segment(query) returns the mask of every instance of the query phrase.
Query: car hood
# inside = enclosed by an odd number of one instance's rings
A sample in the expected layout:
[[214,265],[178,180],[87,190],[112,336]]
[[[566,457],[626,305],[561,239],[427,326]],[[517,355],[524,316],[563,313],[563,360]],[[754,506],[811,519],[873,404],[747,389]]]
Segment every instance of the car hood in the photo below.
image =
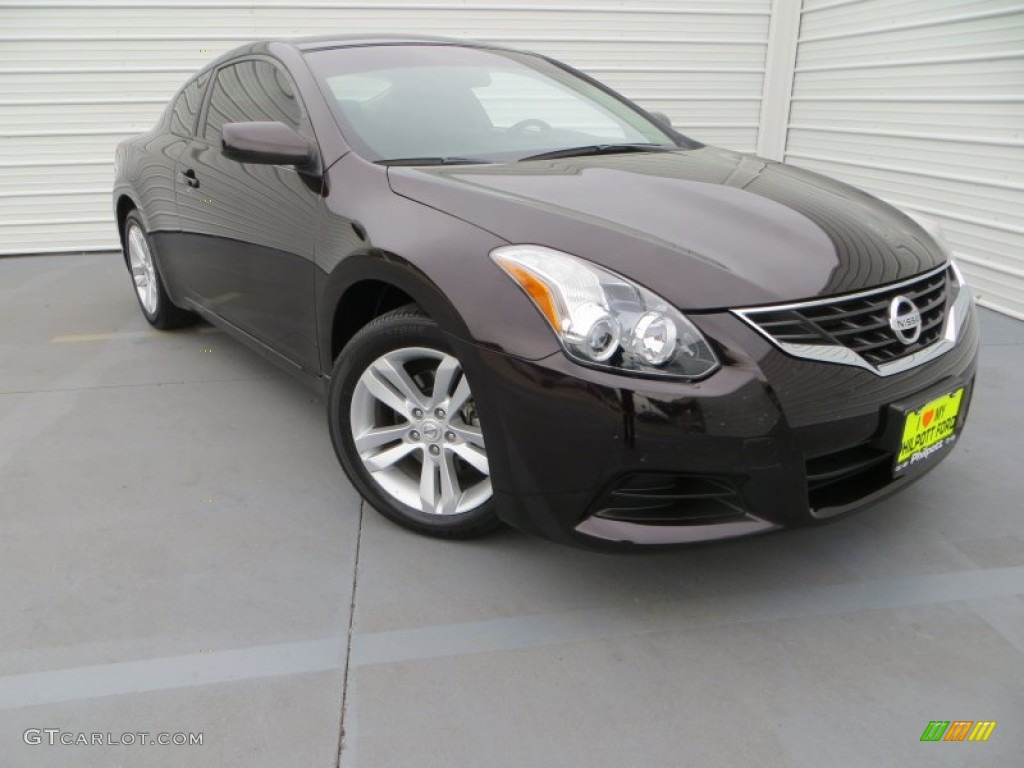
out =
[[708,147],[693,150],[607,155],[484,166],[390,167],[387,174],[393,192],[470,222],[511,243],[540,244],[578,255],[634,279],[685,310],[705,310],[772,303],[844,293],[905,279],[942,264],[946,256],[932,238],[912,220],[894,208],[847,185],[810,172],[763,159]]

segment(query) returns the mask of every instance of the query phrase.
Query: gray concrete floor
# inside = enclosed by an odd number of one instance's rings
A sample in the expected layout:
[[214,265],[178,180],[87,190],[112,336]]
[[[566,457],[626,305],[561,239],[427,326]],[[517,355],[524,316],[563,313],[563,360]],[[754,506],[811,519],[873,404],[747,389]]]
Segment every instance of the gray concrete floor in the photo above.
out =
[[[940,470],[901,497],[832,526],[649,556],[606,556],[565,549],[509,531],[479,543],[446,543],[406,534],[363,506],[335,463],[319,396],[206,325],[169,335],[149,331],[137,308],[118,254],[0,259],[0,766],[333,766],[339,762],[348,767],[589,766],[1019,766],[1024,752],[1024,539],[1020,437],[1024,424],[1024,324],[985,311],[981,377],[968,429],[959,448]],[[202,746],[26,745],[22,733],[31,728],[90,734],[203,732]],[[933,720],[998,720],[988,743],[920,743],[925,726]]]

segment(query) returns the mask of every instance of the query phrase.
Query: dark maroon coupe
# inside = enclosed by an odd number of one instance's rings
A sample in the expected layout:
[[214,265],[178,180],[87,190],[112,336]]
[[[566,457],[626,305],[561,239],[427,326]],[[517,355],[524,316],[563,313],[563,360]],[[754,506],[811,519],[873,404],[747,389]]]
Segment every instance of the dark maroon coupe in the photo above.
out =
[[743,535],[833,518],[900,490],[937,465],[960,435],[970,402],[978,342],[970,292],[937,233],[869,195],[818,175],[772,161],[701,145],[589,77],[547,57],[492,46],[443,39],[331,38],[253,43],[221,57],[185,84],[154,129],[118,146],[114,202],[126,258],[144,315],[157,328],[173,328],[201,316],[327,390],[331,436],[341,464],[362,495],[387,518],[422,533],[450,537],[482,536],[504,522],[558,541],[595,547],[668,544]]

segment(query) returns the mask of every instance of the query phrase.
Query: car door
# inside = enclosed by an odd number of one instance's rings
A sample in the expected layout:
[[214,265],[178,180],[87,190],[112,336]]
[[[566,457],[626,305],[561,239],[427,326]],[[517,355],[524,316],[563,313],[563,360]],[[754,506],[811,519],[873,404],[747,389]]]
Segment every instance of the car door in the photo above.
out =
[[[173,211],[173,225],[166,228],[166,232],[150,232],[150,236],[159,242],[160,270],[166,287],[178,302],[190,295],[189,289],[194,280],[195,265],[194,252],[183,246],[178,205],[177,181],[181,170],[180,158],[186,151],[195,134],[197,123],[207,87],[213,72],[205,71],[196,76],[185,85],[173,104],[169,115],[167,136],[174,140],[162,152],[170,164],[167,180],[174,183],[173,199],[167,199],[170,190],[165,184],[159,203]],[[150,206],[143,205],[148,214]]]
[[221,151],[221,128],[227,122],[278,121],[290,126],[315,143],[315,138],[295,86],[281,64],[265,57],[252,57],[228,63],[216,72],[197,133],[179,159],[176,187],[183,248],[191,252],[188,298],[303,368],[318,374],[314,296],[314,247],[317,216],[320,209],[321,179],[297,171],[294,167],[246,163],[227,158]]

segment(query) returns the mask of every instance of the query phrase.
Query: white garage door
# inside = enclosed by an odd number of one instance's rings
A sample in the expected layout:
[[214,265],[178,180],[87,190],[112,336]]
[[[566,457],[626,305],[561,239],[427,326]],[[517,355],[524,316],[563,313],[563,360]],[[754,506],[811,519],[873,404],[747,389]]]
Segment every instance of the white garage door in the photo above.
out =
[[912,212],[920,212],[940,221],[982,303],[1024,318],[1024,3],[1005,0],[803,0],[786,154],[786,160],[848,181]]
[[663,111],[694,138],[748,152],[755,149],[771,0],[558,0],[435,2],[163,2],[11,2],[0,0],[0,254],[97,250],[115,247],[117,240],[110,210],[113,147],[124,137],[150,128],[175,89],[202,64],[243,42],[267,37],[378,32],[437,34],[471,38],[531,49],[554,55],[611,84],[650,109]]

